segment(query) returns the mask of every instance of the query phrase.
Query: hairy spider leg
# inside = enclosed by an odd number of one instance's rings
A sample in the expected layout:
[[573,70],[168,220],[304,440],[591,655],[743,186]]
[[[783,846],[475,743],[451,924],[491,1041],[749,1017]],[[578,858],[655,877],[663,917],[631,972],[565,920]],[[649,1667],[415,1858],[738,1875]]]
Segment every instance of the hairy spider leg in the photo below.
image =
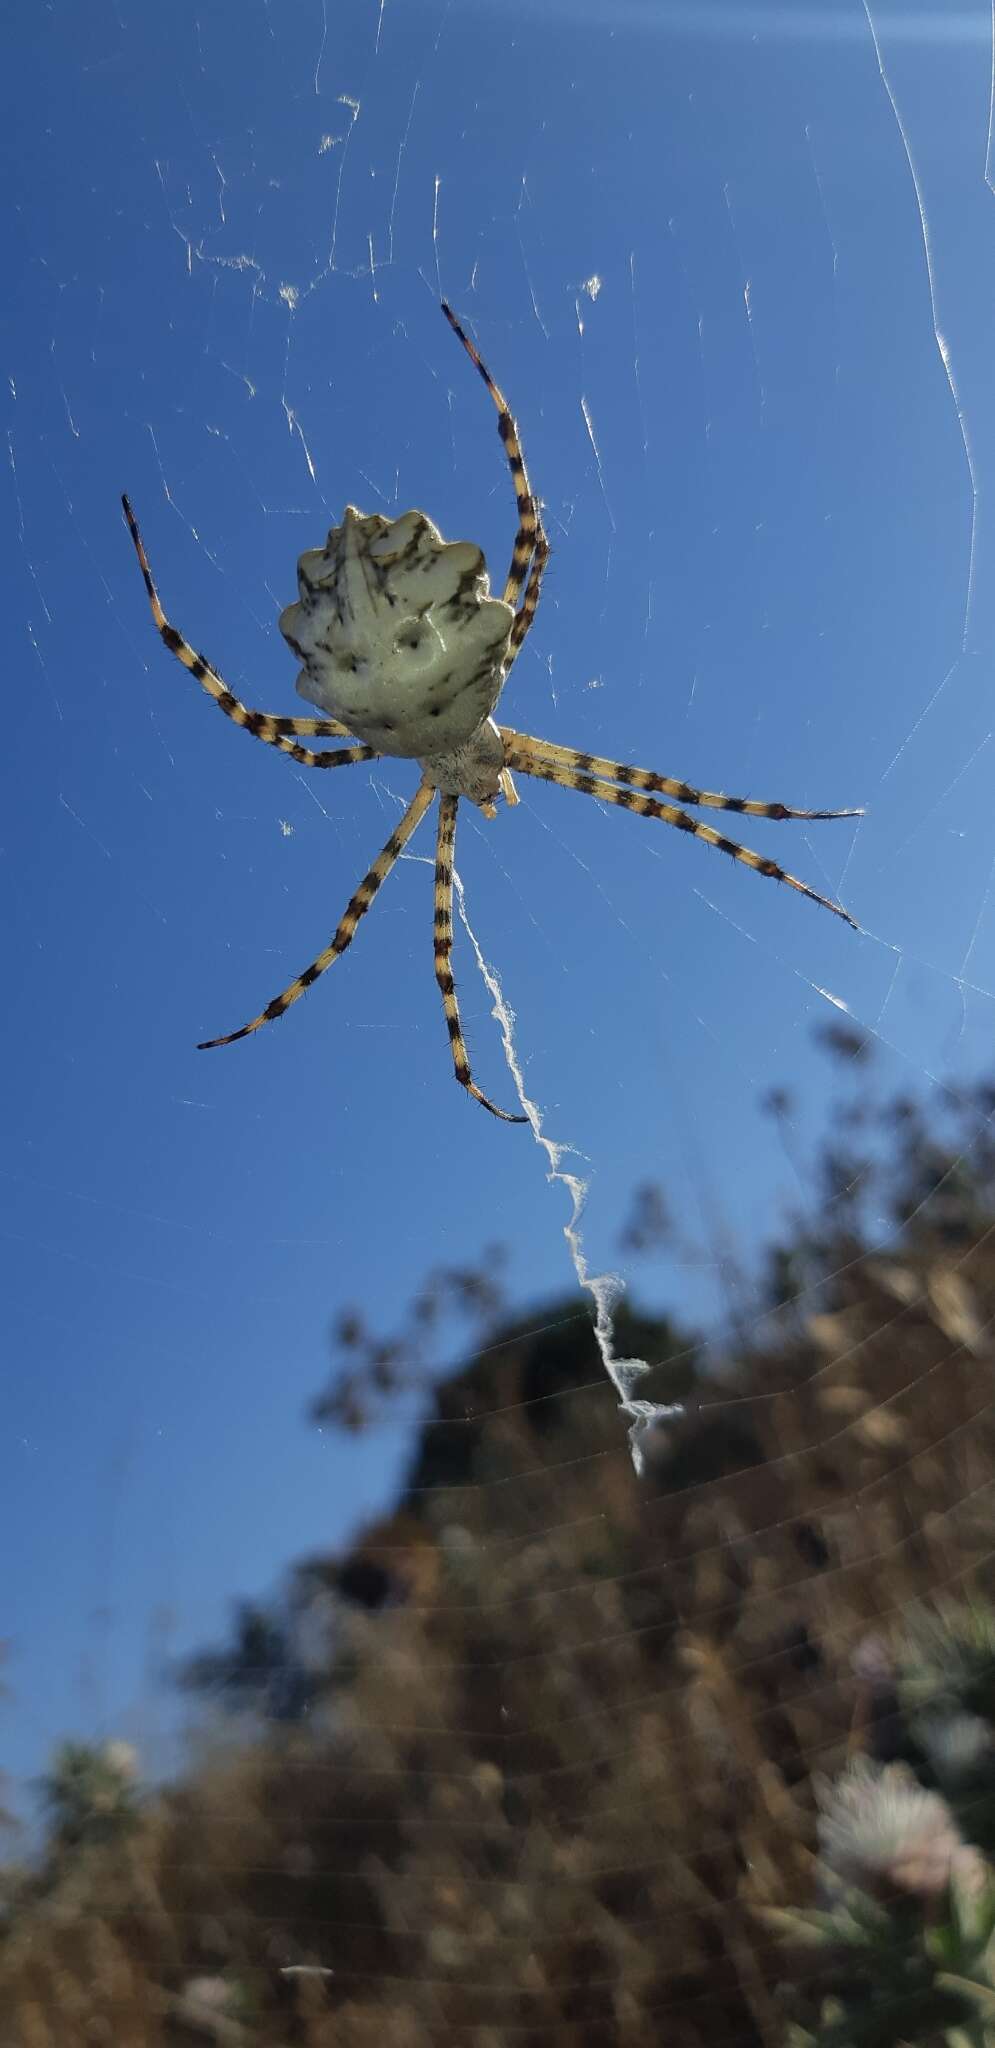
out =
[[145,583],[153,618],[165,646],[196,679],[227,717],[254,737],[286,753],[303,766],[330,768],[379,757],[376,749],[362,745],[316,753],[297,744],[291,736],[348,736],[349,728],[334,720],[280,717],[246,707],[227,687],[215,668],[197,652],[165,617],[153,579],[141,534],[127,496],[122,497],[123,509]]
[[549,542],[543,526],[539,502],[531,490],[517,427],[504,395],[491,376],[474,345],[448,304],[442,301],[442,311],[482,378],[498,411],[499,432],[509,464],[518,508],[519,526],[503,597],[506,603],[515,607],[522,596],[511,631],[512,659],[516,655],[533,622],[539,603],[543,574],[549,551]]
[[523,1123],[529,1121],[524,1115],[513,1115],[497,1107],[473,1081],[466,1045],[462,1031],[458,1001],[452,969],[453,923],[452,911],[454,850],[458,797],[444,794],[440,798],[436,854],[434,898],[434,946],[435,974],[441,993],[457,1082],[478,1102],[498,1118],[509,1123]]
[[284,1014],[349,946],[359,924],[435,796],[435,786],[423,781],[386,843],[350,900],[330,943],[295,980],[267,1005],[263,1011],[242,1028],[213,1040],[201,1042],[197,1049],[211,1049],[243,1039]]
[[688,813],[631,789],[620,789],[601,778],[548,759],[532,749],[526,736],[516,735],[505,740],[506,754],[510,766],[526,774],[588,795],[676,827],[713,846],[754,871],[790,887],[838,916],[855,929],[860,929],[855,918],[840,904],[820,894],[769,859],[738,843],[730,840]]
[[660,792],[692,806],[731,811],[772,820],[839,820],[860,817],[865,814],[863,808],[820,810],[790,808],[779,802],[747,799],[695,788],[682,781],[660,775],[652,771],[570,748],[501,726],[500,730],[503,740],[524,744],[539,758],[588,774],[594,774],[636,789]]

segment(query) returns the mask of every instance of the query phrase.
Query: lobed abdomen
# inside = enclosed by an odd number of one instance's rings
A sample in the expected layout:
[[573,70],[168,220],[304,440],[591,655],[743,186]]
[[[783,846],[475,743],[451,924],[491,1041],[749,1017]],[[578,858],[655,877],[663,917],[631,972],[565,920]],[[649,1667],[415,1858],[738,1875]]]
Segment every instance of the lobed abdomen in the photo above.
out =
[[467,742],[493,710],[502,687],[513,615],[511,607],[491,597],[484,555],[472,542],[445,543],[426,515],[412,510],[394,522],[347,507],[342,525],[331,530],[324,548],[302,554],[298,566],[299,600],[280,615],[280,630],[304,665],[296,685],[300,695],[382,753],[415,758],[442,754]]

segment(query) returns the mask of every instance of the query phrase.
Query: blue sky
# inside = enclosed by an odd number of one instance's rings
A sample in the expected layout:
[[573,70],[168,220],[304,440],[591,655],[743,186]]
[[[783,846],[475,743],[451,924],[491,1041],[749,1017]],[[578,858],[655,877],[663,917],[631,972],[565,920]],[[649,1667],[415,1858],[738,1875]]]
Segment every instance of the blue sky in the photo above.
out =
[[[356,1445],[308,1428],[303,1410],[326,1376],[329,1319],[353,1301],[388,1325],[430,1266],[503,1240],[523,1302],[568,1290],[567,1198],[529,1132],[498,1126],[454,1087],[431,961],[430,830],[423,829],[344,960],[278,1027],[211,1055],[194,1044],[243,1022],[318,951],[417,777],[408,763],[309,778],[223,721],[156,641],[118,503],[131,493],[168,612],[251,705],[292,713],[294,664],[275,629],[301,550],[318,545],[346,502],[390,513],[418,504],[452,537],[478,538],[501,577],[515,517],[490,405],[436,309],[448,295],[511,397],[555,548],[542,613],[502,703],[508,723],[711,786],[806,806],[867,803],[861,825],[753,826],[748,839],[854,909],[862,934],[668,830],[535,783],[493,825],[463,811],[457,854],[473,925],[511,1004],[529,1092],[589,1183],[587,1256],[693,1315],[716,1309],[714,1276],[620,1265],[617,1236],[633,1184],[660,1177],[689,1226],[751,1251],[799,1190],[758,1102],[775,1082],[801,1091],[798,1155],[813,1147],[825,1090],[811,1030],[847,1010],[876,1036],[883,1084],[903,1087],[990,1064],[995,1002],[992,764],[995,197],[990,182],[991,17],[988,8],[656,4],[515,6],[387,0],[79,8],[59,0],[7,23],[2,394],[9,459],[0,492],[9,693],[3,839],[9,901],[0,1231],[7,1368],[2,1410],[2,1633],[12,1641],[2,1749],[15,1782],[39,1769],[58,1735],[136,1733],[155,1765],[154,1655],[217,1636],[232,1595],[263,1592],[299,1553],[332,1543],[389,1497],[408,1443],[401,1416]],[[456,967],[479,1082],[502,1102],[513,1098],[490,1005],[461,932]]]

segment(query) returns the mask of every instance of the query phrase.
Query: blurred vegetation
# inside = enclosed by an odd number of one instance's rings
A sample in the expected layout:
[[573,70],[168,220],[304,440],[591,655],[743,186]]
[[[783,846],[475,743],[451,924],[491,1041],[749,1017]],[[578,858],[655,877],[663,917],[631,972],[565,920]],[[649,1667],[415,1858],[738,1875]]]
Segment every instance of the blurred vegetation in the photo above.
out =
[[[652,1360],[649,1396],[684,1408],[646,1438],[647,1473],[634,1475],[624,1427],[576,1296],[514,1315],[499,1253],[433,1275],[394,1336],[378,1335],[360,1309],[340,1317],[314,1419],[350,1432],[421,1416],[402,1498],[344,1552],[299,1560],[271,1605],[241,1605],[230,1638],[180,1673],[202,1722],[187,1768],[169,1787],[140,1787],[125,1747],[64,1744],[44,1784],[45,1854],[0,1872],[1,2048],[170,2048],[205,2040],[263,2048],[488,2048],[554,2042],[569,2048],[773,2048],[773,2044],[995,2044],[990,1859],[995,1858],[992,1320],[995,1309],[995,1086],[880,1102],[868,1043],[842,1026],[825,1035],[840,1083],[826,1142],[809,1141],[784,1090],[764,1104],[795,1172],[796,1204],[754,1276],[721,1257],[731,1314],[722,1340],[623,1305],[616,1316],[618,1353]],[[664,1261],[718,1256],[684,1240],[663,1186],[637,1189],[621,1241],[657,1275]],[[439,1376],[457,1328],[465,1364]]]

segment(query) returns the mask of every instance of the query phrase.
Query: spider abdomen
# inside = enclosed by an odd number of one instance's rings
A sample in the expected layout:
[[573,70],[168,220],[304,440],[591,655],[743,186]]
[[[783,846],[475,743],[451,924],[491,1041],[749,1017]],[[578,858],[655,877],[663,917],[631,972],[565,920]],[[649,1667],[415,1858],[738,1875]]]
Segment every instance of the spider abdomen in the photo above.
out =
[[513,619],[512,607],[492,597],[482,550],[468,542],[446,543],[426,515],[413,509],[394,521],[346,508],[342,525],[331,529],[325,547],[302,554],[298,564],[299,601],[281,613],[280,630],[304,665],[296,683],[299,694],[382,753],[421,759],[448,755],[469,743],[495,706],[502,687]]

